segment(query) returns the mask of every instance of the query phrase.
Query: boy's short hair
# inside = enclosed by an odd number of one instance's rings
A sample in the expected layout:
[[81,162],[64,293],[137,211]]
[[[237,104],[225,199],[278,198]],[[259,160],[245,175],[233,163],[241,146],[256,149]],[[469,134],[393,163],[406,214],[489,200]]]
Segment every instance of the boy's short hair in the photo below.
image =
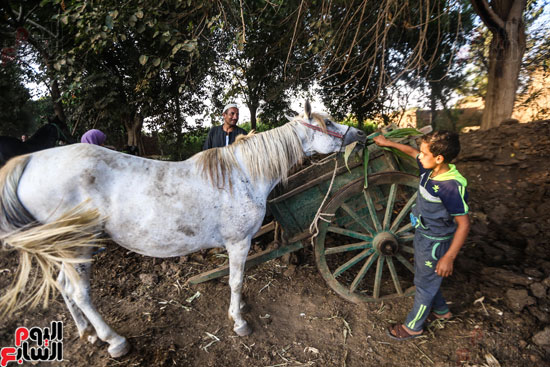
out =
[[434,157],[441,155],[444,157],[444,162],[447,163],[451,162],[455,158],[457,157],[460,151],[460,143],[458,134],[444,130],[439,131],[434,131],[421,137],[421,142],[425,142],[428,146],[430,151]]

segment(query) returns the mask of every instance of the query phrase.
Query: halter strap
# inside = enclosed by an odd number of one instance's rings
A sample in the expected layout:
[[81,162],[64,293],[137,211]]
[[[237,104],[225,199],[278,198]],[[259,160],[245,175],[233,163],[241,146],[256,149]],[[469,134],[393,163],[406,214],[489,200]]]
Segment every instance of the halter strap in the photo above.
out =
[[[300,121],[300,123],[314,130],[319,131],[332,136],[342,139],[344,139],[345,135],[344,135],[327,130],[323,130],[323,129],[317,126],[307,123],[304,121]],[[349,126],[348,129],[349,131]],[[347,135],[347,130],[346,133]]]

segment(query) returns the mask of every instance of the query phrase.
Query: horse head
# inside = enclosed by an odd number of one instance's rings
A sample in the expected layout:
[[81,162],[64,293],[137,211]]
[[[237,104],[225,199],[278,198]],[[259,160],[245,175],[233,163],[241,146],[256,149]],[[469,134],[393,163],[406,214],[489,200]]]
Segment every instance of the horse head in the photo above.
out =
[[298,122],[299,128],[297,132],[301,140],[304,151],[307,156],[316,153],[326,154],[330,153],[343,151],[346,145],[356,142],[363,144],[366,142],[366,135],[363,131],[353,127],[335,123],[328,114],[312,112],[310,103],[306,100],[304,113],[293,119]]
[[76,139],[72,135],[69,128],[65,122],[60,119],[56,114],[52,117],[48,117],[48,124],[52,125],[56,128],[57,136],[56,140],[60,140],[68,144],[76,143]]

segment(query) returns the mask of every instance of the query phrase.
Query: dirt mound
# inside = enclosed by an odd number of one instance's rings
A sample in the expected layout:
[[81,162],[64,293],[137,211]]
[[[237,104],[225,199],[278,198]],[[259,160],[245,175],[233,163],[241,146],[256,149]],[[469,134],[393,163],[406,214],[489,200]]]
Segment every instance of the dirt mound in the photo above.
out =
[[458,166],[469,180],[470,204],[474,220],[472,234],[470,240],[477,242],[484,253],[484,259],[493,264],[526,264],[535,265],[548,270],[545,261],[550,260],[550,239],[545,235],[550,229],[550,121],[546,120],[525,124],[514,123],[485,131],[473,132],[462,137],[462,152],[458,158]]
[[457,166],[469,180],[470,202],[472,221],[472,228],[464,254],[462,265],[478,276],[482,293],[492,297],[507,307],[522,319],[522,323],[530,326],[530,333],[533,341],[548,352],[550,345],[549,329],[550,315],[549,289],[550,285],[550,182],[550,120],[521,124],[511,120],[497,128],[462,135],[462,151],[457,160]]
[[[525,124],[511,124],[487,131],[472,132],[461,136],[462,152],[457,161],[458,168],[469,180],[470,203],[473,226],[468,241],[457,261],[455,274],[444,282],[443,291],[455,316],[450,322],[432,324],[420,339],[395,344],[384,334],[387,325],[404,319],[412,304],[412,297],[375,304],[352,304],[337,296],[324,282],[316,270],[310,246],[298,254],[300,262],[274,260],[247,271],[243,292],[250,307],[246,317],[255,332],[244,338],[235,337],[227,317],[229,294],[227,277],[190,287],[185,284],[186,279],[226,260],[222,255],[210,256],[203,254],[165,260],[146,258],[113,245],[96,255],[92,279],[92,293],[96,306],[108,322],[134,345],[130,354],[116,361],[108,357],[106,345],[92,345],[78,338],[75,326],[60,297],[46,310],[18,313],[9,319],[0,320],[0,347],[13,346],[17,326],[47,326],[54,320],[64,321],[64,362],[57,364],[64,366],[410,366],[543,366],[550,360],[550,333],[548,293],[550,286],[550,243],[547,235],[550,224],[550,120]],[[0,289],[5,289],[12,278],[17,262],[13,255],[0,256]]]

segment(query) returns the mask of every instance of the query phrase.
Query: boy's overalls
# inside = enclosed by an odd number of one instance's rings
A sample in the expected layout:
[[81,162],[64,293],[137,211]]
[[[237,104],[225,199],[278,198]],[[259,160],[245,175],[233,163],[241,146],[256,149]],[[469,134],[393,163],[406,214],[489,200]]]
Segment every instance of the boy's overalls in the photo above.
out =
[[443,278],[435,272],[437,262],[448,250],[457,226],[454,220],[454,216],[467,214],[468,210],[466,189],[467,181],[456,169],[455,165],[449,164],[449,171],[434,178],[430,178],[431,170],[425,170],[417,157],[420,173],[420,180],[418,196],[410,216],[412,225],[416,230],[414,240],[414,252],[415,272],[414,283],[416,287],[416,291],[413,308],[406,318],[405,324],[410,330],[419,331],[423,329],[423,325],[431,310],[438,314],[446,314],[449,310],[439,288]]

